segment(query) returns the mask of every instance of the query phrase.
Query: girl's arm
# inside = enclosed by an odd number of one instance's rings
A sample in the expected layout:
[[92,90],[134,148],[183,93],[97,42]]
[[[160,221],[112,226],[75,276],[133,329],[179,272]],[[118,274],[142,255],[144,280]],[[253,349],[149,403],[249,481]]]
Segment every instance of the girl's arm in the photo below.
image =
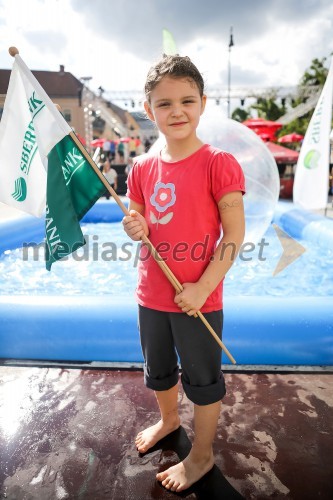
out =
[[245,230],[245,220],[242,193],[237,191],[228,193],[222,197],[218,204],[219,212],[223,230],[223,236],[216,249],[210,262],[197,283],[183,283],[184,291],[175,296],[175,301],[182,310],[190,315],[195,314],[203,305],[206,301],[208,297],[219,284],[227,273],[236,258],[244,238]]
[[124,217],[122,221],[124,229],[127,234],[131,239],[135,241],[139,241],[143,235],[149,236],[149,230],[148,225],[144,217],[145,209],[145,205],[141,205],[131,200],[130,199],[129,208],[130,215]]
[[231,192],[222,197],[218,205],[223,231],[223,236],[216,249],[213,257],[200,279],[199,282],[206,290],[208,295],[215,289],[224,277],[232,265],[237,256],[244,239],[245,231],[245,220],[242,192]]

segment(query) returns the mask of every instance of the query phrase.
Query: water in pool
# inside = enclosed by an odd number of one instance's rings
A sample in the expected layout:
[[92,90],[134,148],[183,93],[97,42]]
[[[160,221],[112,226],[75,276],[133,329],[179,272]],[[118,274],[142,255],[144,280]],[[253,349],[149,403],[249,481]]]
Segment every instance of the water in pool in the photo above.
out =
[[[6,252],[0,256],[0,286],[2,295],[114,295],[127,297],[133,295],[137,273],[138,244],[129,240],[120,223],[101,223],[99,224],[83,224],[82,228],[88,243],[76,252],[75,256],[54,264],[51,272],[46,271],[42,248],[39,252],[39,259],[34,261],[32,248],[24,250],[18,249]],[[225,295],[243,295],[302,296],[324,296],[333,295],[333,251],[315,248],[306,242],[301,242],[306,249],[305,254],[273,278],[273,273],[282,253],[282,248],[273,228],[269,227],[260,244],[246,246],[227,275],[224,287]]]

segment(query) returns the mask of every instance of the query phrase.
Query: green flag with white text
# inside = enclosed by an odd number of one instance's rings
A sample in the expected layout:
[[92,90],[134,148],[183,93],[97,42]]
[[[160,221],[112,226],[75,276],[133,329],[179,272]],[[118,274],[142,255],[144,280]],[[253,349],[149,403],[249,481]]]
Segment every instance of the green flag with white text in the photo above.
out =
[[79,221],[105,191],[105,186],[83,155],[70,135],[73,131],[19,55],[16,55],[11,75],[0,126],[0,201],[38,217],[45,215],[46,267],[49,271],[53,263],[85,244]]
[[46,249],[46,267],[49,271],[53,263],[75,251],[85,243],[79,221],[105,191],[105,187],[82,154],[70,136],[65,136],[59,143],[55,145],[48,155],[47,193],[46,198]]

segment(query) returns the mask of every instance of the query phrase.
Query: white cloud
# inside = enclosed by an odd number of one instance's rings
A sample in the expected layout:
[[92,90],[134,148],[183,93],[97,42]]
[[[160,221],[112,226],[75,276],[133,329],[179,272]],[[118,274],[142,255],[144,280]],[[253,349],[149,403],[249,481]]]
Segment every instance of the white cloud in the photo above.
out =
[[[18,0],[0,0],[0,67],[10,69],[12,62],[7,50],[10,45],[17,46],[22,57],[30,68],[57,71],[61,63],[77,77],[92,76],[91,87],[97,89],[100,85],[107,90],[122,90],[142,89],[147,71],[151,63],[157,59],[162,51],[162,30],[158,27],[164,25],[164,13],[169,9],[181,9],[182,4],[160,1],[160,9],[151,10],[151,22],[155,22],[154,29],[150,32],[148,13],[145,26],[135,20],[144,17],[138,4],[132,0],[120,3],[128,9],[119,19],[120,8],[118,4],[117,17],[112,17],[113,2],[100,0],[95,2],[77,2],[73,0],[32,0],[25,2]],[[196,21],[195,12],[180,18],[167,14],[170,26],[166,26],[175,36],[179,52],[190,56],[203,74],[208,85],[225,87],[227,83],[229,30],[225,26],[233,23],[235,44],[231,52],[232,84],[245,87],[249,85],[266,86],[283,86],[296,85],[313,58],[328,56],[333,50],[333,6],[325,0],[318,0],[316,10],[311,2],[303,1],[301,10],[298,2],[287,2],[288,12],[282,15],[283,2],[278,5],[273,0],[271,12],[264,2],[251,3],[251,11],[238,14],[230,8],[221,19],[221,30],[217,17],[221,15],[219,3],[212,0],[205,0],[215,5],[215,12],[208,8],[205,22]],[[135,4],[131,19],[128,15],[129,8]],[[176,35],[183,25],[182,35],[178,41]],[[145,0],[142,5],[152,5],[150,0]],[[153,36],[148,44],[146,34]],[[143,51],[137,49],[145,43]],[[198,8],[197,16],[202,14]]]
[[273,86],[285,86],[294,85],[298,83],[305,70],[310,64],[312,59],[316,57],[320,58],[326,56],[333,50],[333,43],[325,44],[325,34],[332,32],[332,19],[311,19],[301,25],[296,22],[283,25],[277,25],[273,32],[267,33],[258,39],[247,45],[243,45],[237,52],[235,49],[235,62],[245,70],[250,72],[254,69],[265,74],[265,78],[264,85]]
[[8,53],[8,48],[13,45],[18,48],[21,56],[30,68],[57,71],[60,64],[64,64],[66,70],[71,72],[78,78],[85,76],[93,76],[92,85],[95,89],[101,85],[106,89],[139,88],[143,83],[149,64],[144,65],[139,57],[121,50],[116,43],[90,28],[89,20],[73,10],[69,0],[32,0],[22,3],[15,0],[3,0],[0,10],[0,19],[3,24],[0,36],[1,51],[0,56],[0,68],[11,68],[12,60]]

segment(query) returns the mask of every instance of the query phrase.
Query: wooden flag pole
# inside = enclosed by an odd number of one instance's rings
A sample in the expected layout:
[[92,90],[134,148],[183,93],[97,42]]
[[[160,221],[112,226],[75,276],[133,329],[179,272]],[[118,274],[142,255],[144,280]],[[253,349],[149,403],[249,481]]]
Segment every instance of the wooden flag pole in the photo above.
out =
[[[103,174],[92,159],[82,144],[77,137],[74,132],[69,134],[77,146],[107,189],[113,197],[125,215],[129,216],[130,214],[127,208],[124,204],[121,199],[106,179]],[[147,246],[155,260],[165,275],[178,293],[183,292],[183,287],[176,277],[172,272],[151,242],[148,237],[144,235],[141,239]],[[197,311],[197,315],[201,320],[233,364],[237,363],[230,352],[218,336],[210,324],[203,315],[201,311]]]

